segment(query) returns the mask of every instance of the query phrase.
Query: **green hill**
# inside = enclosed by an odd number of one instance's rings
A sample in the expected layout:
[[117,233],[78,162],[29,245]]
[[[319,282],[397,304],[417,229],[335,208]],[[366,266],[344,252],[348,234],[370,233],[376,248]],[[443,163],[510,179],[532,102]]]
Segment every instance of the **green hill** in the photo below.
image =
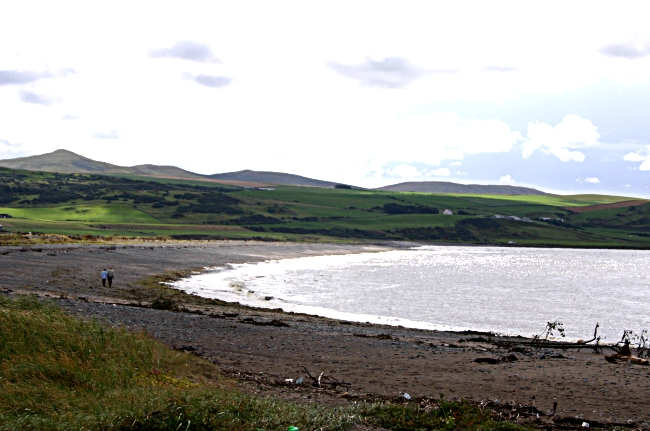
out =
[[229,187],[215,182],[132,176],[106,176],[94,174],[68,174],[21,171],[0,168],[0,214],[4,215],[3,229],[10,232],[32,232],[111,236],[159,236],[180,239],[237,239],[319,241],[385,241],[404,240],[437,243],[503,244],[508,245],[583,247],[650,248],[650,202],[640,199],[624,201],[619,197],[592,195],[564,197],[552,195],[493,195],[441,194],[293,186],[276,186],[272,188],[251,188]]

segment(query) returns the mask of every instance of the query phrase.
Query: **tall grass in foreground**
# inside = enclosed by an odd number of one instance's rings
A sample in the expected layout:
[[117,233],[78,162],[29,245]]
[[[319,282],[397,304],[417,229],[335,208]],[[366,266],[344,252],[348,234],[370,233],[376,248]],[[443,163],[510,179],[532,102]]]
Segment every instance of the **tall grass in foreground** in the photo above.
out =
[[360,422],[374,423],[394,430],[467,429],[518,429],[514,424],[491,422],[486,414],[466,403],[445,403],[433,411],[426,411],[414,406],[387,406],[375,404],[354,404],[345,408],[330,408],[299,405],[270,398],[258,398],[237,390],[234,383],[221,378],[213,365],[190,354],[176,352],[152,340],[144,334],[131,333],[123,328],[112,328],[94,321],[86,322],[69,316],[54,305],[44,304],[32,298],[21,297],[15,300],[0,296],[0,430],[256,430],[286,430],[288,425],[296,425],[302,430],[314,429],[345,430]]

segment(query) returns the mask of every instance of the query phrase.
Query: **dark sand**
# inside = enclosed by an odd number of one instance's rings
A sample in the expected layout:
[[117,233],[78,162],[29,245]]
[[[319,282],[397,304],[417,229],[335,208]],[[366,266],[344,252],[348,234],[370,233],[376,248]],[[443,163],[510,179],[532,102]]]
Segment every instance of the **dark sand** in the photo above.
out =
[[[321,402],[332,406],[349,402],[341,393],[345,391],[368,398],[397,397],[406,392],[412,396],[469,400],[482,402],[498,400],[498,404],[533,405],[543,412],[550,410],[554,402],[558,402],[557,415],[595,421],[633,422],[650,427],[650,366],[606,363],[604,356],[590,350],[516,349],[517,362],[492,365],[474,363],[475,358],[494,357],[513,353],[490,342],[477,340],[481,335],[449,333],[342,322],[322,318],[241,307],[237,305],[201,304],[187,296],[187,309],[202,310],[203,314],[146,309],[151,294],[138,296],[138,279],[168,271],[302,256],[385,250],[406,245],[369,246],[236,242],[206,244],[173,244],[117,245],[113,247],[77,246],[0,247],[0,289],[11,294],[29,293],[56,298],[61,306],[79,315],[96,317],[146,331],[170,346],[192,350],[219,365],[225,373],[246,380],[251,391],[307,402]],[[338,391],[306,391],[276,384],[286,379],[307,376],[300,366],[304,366],[314,374],[325,373],[351,385]],[[98,278],[101,269],[110,265],[116,270],[114,289],[102,288]],[[285,322],[287,327],[263,325],[274,320]]]

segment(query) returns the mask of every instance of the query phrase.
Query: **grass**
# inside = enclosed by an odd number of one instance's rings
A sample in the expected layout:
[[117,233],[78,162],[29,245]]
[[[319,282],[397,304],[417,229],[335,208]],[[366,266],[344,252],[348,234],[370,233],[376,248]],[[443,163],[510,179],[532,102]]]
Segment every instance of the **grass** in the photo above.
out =
[[267,430],[286,430],[290,424],[302,429],[346,430],[359,423],[374,424],[393,430],[524,430],[512,424],[493,421],[488,412],[468,403],[439,401],[436,405],[351,403],[347,407],[329,408],[318,405],[299,405],[273,397],[259,398],[241,391],[234,382],[224,379],[214,365],[191,354],[171,350],[142,333],[132,333],[123,328],[116,328],[94,321],[83,321],[66,314],[54,305],[42,303],[31,297],[8,298],[0,295],[0,430]]
[[[14,218],[2,219],[3,229],[10,232],[36,232],[50,234],[149,237],[164,237],[178,239],[255,239],[289,241],[357,241],[398,240],[455,243],[500,244],[516,241],[518,245],[545,246],[575,246],[647,248],[650,243],[646,236],[650,225],[650,204],[635,203],[632,207],[577,213],[570,211],[572,207],[616,202],[629,199],[624,197],[591,195],[560,196],[556,195],[530,196],[430,194],[288,186],[278,186],[271,190],[241,189],[202,181],[143,178],[135,176],[74,175],[4,170],[0,173],[0,214],[8,214]],[[532,219],[532,223],[498,221],[499,227],[481,222],[496,214]],[[387,203],[401,207],[400,214],[389,213],[384,207]],[[441,215],[445,209],[451,209],[453,216]]]
[[594,195],[584,194],[586,195],[453,195],[460,197],[472,197],[530,204],[536,204],[560,207],[585,206],[594,205],[607,204],[625,201],[636,200],[633,198],[616,196]]
[[125,204],[110,204],[100,203],[98,204],[68,205],[24,208],[20,208],[0,207],[0,213],[6,213],[16,218],[20,218],[38,221],[49,221],[54,222],[62,221],[85,222],[120,223],[146,223],[153,224],[162,222],[142,211],[134,208],[133,205]]

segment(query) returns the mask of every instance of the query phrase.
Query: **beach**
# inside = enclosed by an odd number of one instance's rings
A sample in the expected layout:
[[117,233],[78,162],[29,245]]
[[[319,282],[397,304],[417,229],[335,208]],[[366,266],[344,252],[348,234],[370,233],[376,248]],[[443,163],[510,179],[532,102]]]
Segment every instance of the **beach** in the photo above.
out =
[[[401,243],[366,245],[271,243],[226,241],[222,242],[136,243],[108,245],[47,245],[0,248],[0,291],[10,295],[32,294],[51,299],[67,310],[85,318],[94,318],[146,332],[167,345],[200,355],[218,365],[226,375],[239,378],[251,392],[305,402],[318,402],[329,405],[341,405],[357,399],[398,399],[406,393],[414,399],[420,397],[462,399],[499,406],[508,405],[529,406],[545,413],[557,402],[556,415],[596,421],[650,423],[650,366],[607,363],[603,353],[595,353],[592,349],[570,350],[525,347],[526,339],[518,347],[514,338],[509,348],[495,345],[499,338],[488,334],[440,332],[341,321],[274,310],[256,309],[199,298],[170,290],[159,284],[210,267],[296,257],[383,251],[414,245]],[[304,385],[284,384],[287,379],[308,378],[305,368],[314,376],[323,373],[345,383],[330,391],[310,390]],[[113,267],[116,277],[112,288],[102,287],[98,274],[106,267]],[[474,362],[479,358],[498,358],[514,354],[517,361],[492,364]],[[150,305],[159,298],[167,299],[155,308]]]

